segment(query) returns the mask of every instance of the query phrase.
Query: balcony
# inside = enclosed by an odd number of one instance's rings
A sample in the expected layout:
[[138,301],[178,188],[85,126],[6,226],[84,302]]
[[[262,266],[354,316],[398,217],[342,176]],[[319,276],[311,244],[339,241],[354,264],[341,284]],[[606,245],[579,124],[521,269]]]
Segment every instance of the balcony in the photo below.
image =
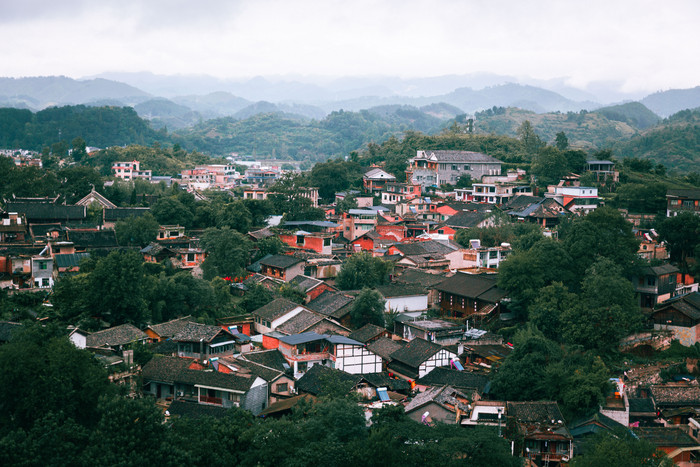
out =
[[222,406],[223,402],[222,398],[217,397],[213,397],[204,395],[200,395],[199,398],[199,402],[203,404],[206,404]]

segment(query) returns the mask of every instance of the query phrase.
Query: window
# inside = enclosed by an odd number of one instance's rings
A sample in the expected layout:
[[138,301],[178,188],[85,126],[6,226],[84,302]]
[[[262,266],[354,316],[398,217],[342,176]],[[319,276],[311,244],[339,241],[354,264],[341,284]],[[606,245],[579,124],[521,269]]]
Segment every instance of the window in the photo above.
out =
[[302,235],[297,235],[296,240],[296,244],[299,245],[303,245],[304,243],[304,238],[306,238]]
[[297,370],[299,373],[303,373],[307,371],[308,367],[308,363],[306,362],[297,362]]
[[279,383],[281,384],[277,384],[276,387],[275,391],[279,393],[288,391],[288,383]]
[[331,238],[324,238],[323,242],[323,246],[330,246],[331,244]]
[[39,266],[40,270],[46,270],[47,268],[48,263],[43,261],[41,262],[39,262]]
[[458,170],[457,165],[452,165],[452,169],[453,171],[457,171]]
[[187,262],[194,262],[195,260],[195,254],[193,253],[188,253],[186,258]]
[[469,171],[470,170],[470,166],[468,165],[464,165],[464,169],[465,171]]

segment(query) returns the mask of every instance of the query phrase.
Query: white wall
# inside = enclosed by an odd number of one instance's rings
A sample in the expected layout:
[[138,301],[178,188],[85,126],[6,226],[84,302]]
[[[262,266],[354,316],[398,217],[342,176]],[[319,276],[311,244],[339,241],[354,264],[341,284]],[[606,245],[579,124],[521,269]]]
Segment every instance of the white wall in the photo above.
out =
[[428,293],[424,295],[416,296],[398,297],[386,298],[385,311],[388,312],[397,311],[401,312],[408,311],[422,311],[428,309]]

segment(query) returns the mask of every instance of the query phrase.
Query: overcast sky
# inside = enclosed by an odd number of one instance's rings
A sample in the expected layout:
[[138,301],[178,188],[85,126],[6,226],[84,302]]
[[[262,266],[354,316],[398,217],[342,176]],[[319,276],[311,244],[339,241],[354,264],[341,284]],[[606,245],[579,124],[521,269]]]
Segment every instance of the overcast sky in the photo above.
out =
[[0,77],[63,75],[77,78],[109,71],[149,71],[159,74],[207,74],[219,77],[245,77],[287,74],[338,76],[386,75],[412,77],[488,72],[545,79],[567,77],[571,85],[582,86],[598,80],[624,81],[623,90],[629,92],[700,86],[700,0],[529,0],[432,0],[344,1],[249,0],[0,0]]

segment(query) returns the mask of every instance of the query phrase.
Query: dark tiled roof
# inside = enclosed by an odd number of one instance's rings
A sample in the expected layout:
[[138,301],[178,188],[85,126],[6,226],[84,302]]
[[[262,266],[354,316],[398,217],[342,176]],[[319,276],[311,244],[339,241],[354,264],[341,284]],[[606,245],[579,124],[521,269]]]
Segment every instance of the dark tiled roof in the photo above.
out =
[[[434,287],[436,290],[474,299],[477,298],[488,301],[494,302],[494,298],[501,296],[505,296],[505,292],[497,288],[497,279],[485,276],[458,273],[453,276],[444,280]],[[493,289],[495,291],[485,295]]]
[[171,338],[177,342],[210,342],[220,333],[231,334],[219,327],[220,326],[202,324],[193,322],[188,322]]
[[430,254],[444,255],[459,249],[455,246],[434,240],[427,240],[429,241],[413,242],[414,243],[397,244],[393,245],[405,256],[412,256]]
[[475,389],[482,395],[490,384],[489,378],[485,375],[464,371],[460,371],[449,368],[439,367],[434,369],[416,381],[417,384],[432,386],[438,386],[449,385],[459,389],[463,389],[470,388]]
[[89,334],[86,339],[86,343],[88,347],[107,347],[125,345],[137,341],[147,339],[148,337],[143,331],[130,324],[125,324],[114,327],[97,332]]
[[362,375],[353,375],[340,370],[334,369],[319,364],[315,364],[296,382],[295,386],[299,391],[318,396],[322,394],[326,379],[332,381],[333,385],[346,385],[349,391],[357,385],[362,379]]
[[21,328],[22,324],[8,321],[0,321],[0,342],[7,342],[11,341],[13,335],[17,330]]
[[349,338],[360,342],[365,343],[379,336],[387,330],[385,328],[369,323],[358,329],[354,331],[348,335]]
[[302,333],[315,324],[316,324],[324,319],[324,317],[316,313],[307,310],[303,310],[293,317],[286,321],[276,328],[277,331],[286,334],[290,335]]
[[247,392],[251,387],[257,376],[254,374],[240,375],[224,373],[213,371],[203,370],[183,369],[177,377],[177,381],[188,384],[205,386],[209,387],[225,389],[236,391]]
[[411,367],[416,368],[421,364],[440,351],[443,348],[437,344],[429,342],[421,338],[415,338],[399,349],[394,352],[391,356],[392,360],[403,363]]
[[555,200],[551,198],[543,198],[526,195],[519,195],[514,198],[504,206],[504,210],[513,216],[523,217],[544,218],[556,218],[562,216],[568,211]]
[[171,384],[178,380],[180,373],[187,368],[192,363],[193,359],[171,356],[155,356],[142,368],[142,374],[144,381],[156,381]]
[[151,208],[145,207],[125,207],[121,208],[104,208],[104,221],[114,221],[124,219],[131,217],[138,217],[143,215],[149,212]]
[[430,388],[423,392],[417,394],[405,407],[406,412],[412,411],[432,402],[440,405],[444,408],[455,413],[456,410],[451,407],[458,407],[463,411],[468,412],[469,408],[467,404],[460,401],[459,399],[472,399],[464,393],[450,386],[444,386],[440,387]]
[[226,417],[230,412],[228,408],[207,405],[190,402],[175,400],[168,406],[168,411],[171,416],[177,416],[196,419],[205,417],[222,418]]
[[58,231],[62,233],[58,238],[65,239],[64,228],[60,224],[56,223],[49,224],[30,224],[29,227],[33,238],[36,241],[47,240],[47,233],[55,231]]
[[191,316],[186,316],[188,317],[180,318],[159,324],[155,324],[148,327],[150,329],[162,338],[168,338],[173,336],[182,330],[190,321]]
[[315,287],[323,283],[322,280],[317,279],[303,275],[298,275],[288,282],[305,293]]
[[269,350],[245,353],[241,356],[248,360],[282,372],[285,372],[289,366],[282,354],[279,350],[275,349],[273,350]]
[[680,197],[694,199],[700,199],[700,189],[667,189],[667,197]]
[[76,246],[88,248],[103,248],[116,247],[118,246],[114,230],[85,231],[69,230],[66,233],[68,241],[73,242]]
[[292,408],[296,406],[300,401],[304,399],[309,402],[313,402],[316,398],[307,394],[302,394],[304,395],[296,396],[291,398],[278,401],[272,404],[267,408],[261,412],[260,412],[259,416],[263,417],[273,415],[281,415],[290,412]]
[[303,260],[287,255],[273,255],[258,262],[262,265],[286,269],[294,265],[304,261]]
[[257,363],[246,360],[243,358],[238,358],[231,361],[234,366],[239,366],[245,368],[255,375],[259,376],[266,381],[269,382],[273,381],[279,377],[283,374],[283,372]]
[[548,401],[537,401],[531,402],[507,402],[507,412],[509,417],[513,417],[520,422],[551,424],[552,420],[558,421],[560,420],[564,421],[563,416],[556,402]]
[[308,308],[319,313],[338,319],[342,318],[349,313],[350,309],[349,305],[354,300],[352,298],[340,293],[331,291],[323,291],[318,297],[307,304]]
[[629,409],[630,413],[655,413],[656,411],[653,400],[650,398],[629,398]]
[[468,211],[462,211],[464,212],[459,212],[450,217],[445,221],[445,225],[455,228],[472,228],[476,227],[487,218],[491,215],[489,213]]
[[692,406],[700,406],[700,387],[698,386],[676,387],[672,386],[652,385],[651,390],[655,403],[657,407],[669,407]]
[[408,391],[412,388],[408,381],[401,379],[393,378],[389,376],[388,372],[384,372],[380,373],[372,373],[361,375],[366,382],[375,387],[386,387],[392,391]]
[[652,266],[644,268],[641,272],[643,275],[658,276],[680,272],[678,268],[669,264],[663,264],[658,266]]
[[435,154],[438,161],[446,163],[453,162],[464,163],[462,162],[481,163],[501,163],[501,161],[496,159],[493,157],[483,153],[470,151],[448,150],[437,150],[433,151],[425,151],[426,155],[428,158]]
[[253,239],[258,240],[259,240],[270,237],[275,235],[271,230],[269,227],[265,227],[265,228],[255,231],[248,232],[248,235],[252,237]]
[[408,269],[393,280],[398,283],[400,283],[420,285],[424,287],[431,287],[441,282],[447,278],[443,275],[437,274],[432,274],[416,269]]
[[678,447],[687,447],[700,445],[700,444],[691,437],[679,427],[643,427],[638,428],[634,428],[633,431],[638,437],[651,443],[658,447],[665,447],[669,446]]
[[674,309],[694,320],[700,320],[700,292],[695,292],[675,297],[662,303],[654,312],[655,313],[669,309]]
[[383,358],[385,360],[390,361],[392,354],[402,348],[406,343],[405,341],[396,341],[386,337],[381,337],[367,344],[367,349]]
[[85,252],[81,253],[63,254],[58,254],[54,256],[54,261],[57,268],[61,268],[78,267],[80,263],[84,258],[89,258],[91,253]]
[[61,222],[65,222],[78,220],[82,220],[86,218],[86,207],[82,206],[63,205],[59,205],[48,203],[34,203],[14,202],[10,201],[6,205],[5,211],[10,212],[15,212],[24,214],[30,223],[34,220],[55,220]]
[[252,312],[253,315],[258,316],[264,320],[273,321],[283,316],[296,308],[302,306],[284,298],[277,298],[266,305]]

